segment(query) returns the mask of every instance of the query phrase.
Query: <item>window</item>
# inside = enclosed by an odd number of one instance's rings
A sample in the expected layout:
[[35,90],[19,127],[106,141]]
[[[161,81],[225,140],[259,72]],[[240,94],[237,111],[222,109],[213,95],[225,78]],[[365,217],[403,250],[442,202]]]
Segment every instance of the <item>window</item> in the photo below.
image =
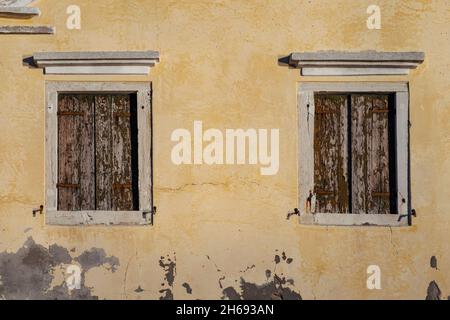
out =
[[65,225],[102,224],[151,224],[152,201],[151,196],[151,97],[150,84],[140,83],[99,83],[47,82],[46,155],[46,220],[48,224]]
[[408,175],[408,89],[406,84],[396,83],[305,83],[300,86],[299,97],[299,155],[299,202],[302,223],[333,225],[404,225],[408,223],[409,192]]
[[76,211],[85,210],[139,210],[137,154],[137,123],[136,96],[128,94],[74,94],[70,93],[58,95],[58,201],[57,206],[58,210]]

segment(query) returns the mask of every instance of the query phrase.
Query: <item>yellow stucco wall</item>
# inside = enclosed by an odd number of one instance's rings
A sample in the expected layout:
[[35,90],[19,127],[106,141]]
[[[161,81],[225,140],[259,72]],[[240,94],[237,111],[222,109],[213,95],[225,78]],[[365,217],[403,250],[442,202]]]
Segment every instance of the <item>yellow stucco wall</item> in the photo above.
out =
[[[449,2],[445,0],[378,0],[382,13],[382,30],[368,30],[366,9],[373,1],[333,0],[228,1],[118,0],[42,0],[35,3],[42,11],[41,17],[23,21],[0,18],[0,24],[54,25],[56,35],[0,35],[0,261],[7,254],[18,254],[28,237],[46,249],[54,244],[67,249],[73,258],[94,248],[103,249],[107,257],[118,258],[117,270],[111,270],[110,259],[99,262],[85,273],[85,285],[93,296],[111,299],[157,299],[165,294],[161,290],[169,288],[175,298],[223,298],[225,288],[232,287],[240,294],[241,277],[246,283],[265,284],[276,274],[294,280],[285,285],[306,299],[425,299],[430,281],[438,283],[443,299],[450,295],[450,80]],[[410,228],[301,226],[296,219],[286,220],[286,214],[297,206],[297,86],[303,81],[322,81],[331,79],[301,77],[299,70],[278,66],[278,58],[294,51],[315,51],[319,50],[424,51],[426,61],[406,77],[356,77],[362,81],[410,81],[412,205],[418,214]],[[153,85],[154,185],[155,225],[150,227],[68,227],[46,226],[43,216],[32,217],[31,210],[44,202],[45,80],[110,81],[151,81]],[[280,128],[280,169],[276,176],[260,176],[259,166],[173,165],[170,159],[172,130],[192,127],[194,120],[202,120],[205,128]],[[30,69],[22,64],[23,57],[42,51],[100,51],[159,50],[162,61],[146,76],[44,76],[41,69]],[[80,5],[82,13],[81,30],[67,30],[66,25],[66,7],[72,4]],[[373,264],[379,265],[382,272],[382,290],[368,290],[366,268]],[[63,266],[50,267],[53,279],[49,289],[63,283]],[[164,265],[169,257],[176,264],[173,285],[165,277]],[[293,263],[275,262],[275,256],[284,253]],[[430,256],[437,257],[438,269],[430,268]],[[0,296],[14,298],[6,289],[0,290]],[[193,293],[189,295],[182,283],[188,283]],[[8,282],[3,272],[0,284]],[[343,82],[349,78],[332,79]],[[266,279],[266,270],[272,275]]]

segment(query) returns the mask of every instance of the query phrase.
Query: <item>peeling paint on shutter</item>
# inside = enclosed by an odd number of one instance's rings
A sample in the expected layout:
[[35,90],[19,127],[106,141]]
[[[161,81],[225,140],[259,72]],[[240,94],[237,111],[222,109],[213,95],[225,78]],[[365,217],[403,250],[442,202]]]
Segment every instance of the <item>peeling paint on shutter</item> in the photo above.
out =
[[389,116],[392,108],[389,104],[389,95],[359,95],[352,95],[352,106],[351,108],[352,120],[352,213],[386,214],[390,212],[392,193],[390,192],[391,188],[390,173],[389,131],[390,126],[389,121]]
[[131,137],[131,120],[130,99],[130,95],[114,95],[112,98],[112,135],[113,157],[112,177],[113,181],[112,200],[112,210],[133,210],[132,168]]
[[58,107],[58,209],[65,211],[94,210],[137,210],[139,206],[137,179],[137,114],[135,109],[132,113],[130,94],[105,95],[61,94],[59,98]]
[[316,199],[315,211],[321,213],[349,213],[349,191],[347,158],[348,152],[348,119],[348,100],[346,95],[315,94],[315,109],[314,152],[314,179]]
[[96,155],[96,210],[111,210],[112,206],[112,156],[113,152],[112,145],[112,119],[111,96],[105,95],[100,95],[95,97],[95,133]]

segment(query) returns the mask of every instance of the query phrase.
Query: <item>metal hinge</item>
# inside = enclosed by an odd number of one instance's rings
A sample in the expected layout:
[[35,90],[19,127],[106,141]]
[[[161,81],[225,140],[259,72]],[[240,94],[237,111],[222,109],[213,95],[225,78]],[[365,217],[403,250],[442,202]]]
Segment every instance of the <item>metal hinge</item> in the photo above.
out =
[[36,217],[36,213],[39,212],[41,215],[43,212],[43,210],[44,206],[42,205],[41,204],[39,208],[32,209],[33,218],[34,217]]
[[153,226],[154,222],[154,214],[155,216],[157,209],[155,205],[152,210],[146,211],[142,211],[143,219],[150,222],[151,223],[149,224]]

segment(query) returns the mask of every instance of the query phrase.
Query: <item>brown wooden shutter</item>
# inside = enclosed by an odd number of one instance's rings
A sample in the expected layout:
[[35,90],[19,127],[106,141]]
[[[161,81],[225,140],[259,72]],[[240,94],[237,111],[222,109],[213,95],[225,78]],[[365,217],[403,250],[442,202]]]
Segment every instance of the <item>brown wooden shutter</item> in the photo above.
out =
[[58,202],[58,210],[90,210],[95,208],[94,187],[94,152],[93,137],[94,133],[93,122],[93,102],[92,97],[80,95],[60,95],[58,99]]
[[95,130],[96,158],[96,210],[111,210],[112,206],[112,170],[113,166],[112,159],[113,150],[112,145],[112,120],[111,95],[99,95],[95,97]]
[[352,105],[351,109],[352,125],[352,136],[351,140],[352,148],[352,213],[358,213],[385,214],[390,212],[391,199],[393,195],[390,191],[391,187],[390,174],[389,165],[390,167],[389,137],[390,127],[389,123],[391,108],[388,95],[367,95],[359,94],[357,95],[352,95]]
[[132,167],[131,136],[131,120],[130,95],[114,95],[112,98],[112,141],[113,151],[112,184],[113,182],[112,207],[113,210],[133,210]]
[[96,141],[96,210],[131,210],[135,209],[133,203],[133,185],[132,168],[131,129],[131,108],[129,95],[100,95],[95,97],[95,101],[96,109],[95,113],[96,133],[95,137]]
[[347,131],[348,100],[346,95],[315,94],[315,121],[314,140],[314,177],[316,200],[316,205],[315,212],[324,213],[345,213],[349,212],[349,189],[347,163],[348,136]]
[[132,133],[132,122],[136,123],[136,113],[131,114],[131,103],[129,95],[97,95],[63,94],[59,96],[58,109],[58,209],[71,211],[86,210],[138,210],[137,185],[137,128]]

